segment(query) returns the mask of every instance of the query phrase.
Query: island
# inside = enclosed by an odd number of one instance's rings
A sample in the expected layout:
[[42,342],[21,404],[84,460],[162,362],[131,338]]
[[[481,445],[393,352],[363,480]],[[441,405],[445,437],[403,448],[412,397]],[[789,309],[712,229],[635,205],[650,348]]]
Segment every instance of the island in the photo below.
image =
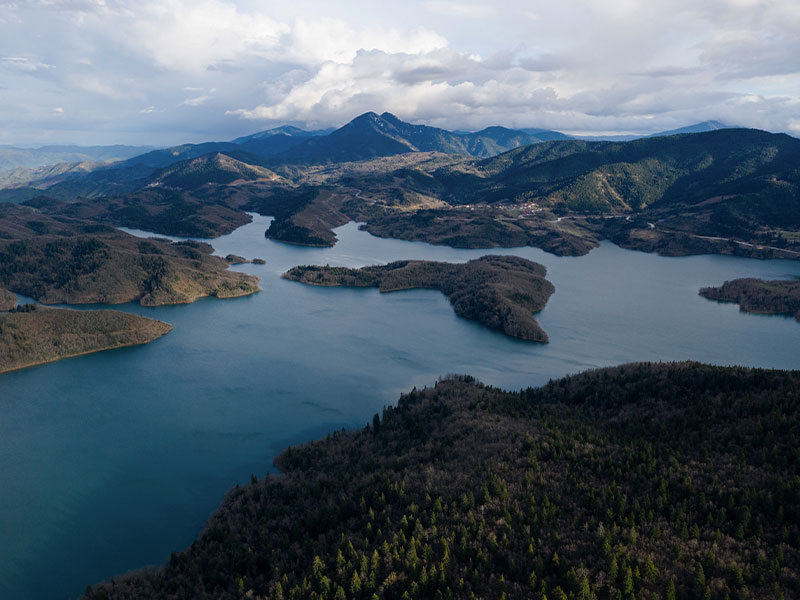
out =
[[105,225],[63,217],[48,216],[23,206],[0,204],[0,286],[31,297],[44,304],[66,303],[71,304],[97,303],[114,304],[136,301],[143,305],[156,305],[189,303],[201,297],[231,298],[259,292],[258,277],[228,270],[229,262],[212,254],[213,249],[209,244],[193,241],[172,242],[161,238],[142,239]]
[[742,311],[752,313],[790,315],[800,321],[800,280],[778,280],[768,281],[752,278],[743,278],[725,282],[721,287],[705,287],[700,290],[699,294],[709,299],[724,302],[738,303]]
[[470,376],[448,376],[431,388],[411,390],[360,430],[334,432],[323,439],[287,449],[275,460],[283,475],[251,478],[250,484],[233,487],[194,543],[173,554],[162,567],[136,572],[87,589],[86,600],[198,598],[342,599],[461,598],[556,599],[605,598],[750,598],[757,600],[796,598],[800,576],[800,481],[797,454],[800,433],[799,372],[709,366],[696,363],[628,364],[551,381],[542,387],[509,392],[479,384]]
[[115,348],[148,343],[170,332],[173,328],[169,324],[137,315],[113,310],[76,310],[51,308],[28,304],[6,313],[0,313],[0,374],[61,359]]
[[8,290],[0,286],[0,311],[6,311],[11,309],[15,307],[17,303],[17,299],[16,295],[12,293]]
[[439,290],[447,296],[457,314],[516,338],[537,342],[548,342],[548,336],[535,319],[534,313],[542,310],[556,288],[545,279],[546,267],[517,256],[496,256],[490,255],[462,264],[427,261],[399,261],[379,266],[370,266],[358,269],[324,266],[297,266],[283,274],[283,278],[312,285],[360,287],[377,287],[382,292],[419,288]]

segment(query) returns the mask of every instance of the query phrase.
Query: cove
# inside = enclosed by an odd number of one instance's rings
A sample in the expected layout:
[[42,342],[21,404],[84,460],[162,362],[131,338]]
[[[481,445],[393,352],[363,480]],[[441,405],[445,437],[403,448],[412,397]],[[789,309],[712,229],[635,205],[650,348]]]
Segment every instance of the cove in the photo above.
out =
[[[320,437],[336,428],[362,426],[403,391],[433,383],[441,374],[470,373],[484,382],[509,389],[541,384],[549,379],[590,368],[640,360],[686,360],[776,368],[800,368],[800,326],[792,318],[743,314],[732,304],[719,304],[697,296],[698,288],[741,277],[787,278],[800,276],[800,262],[752,260],[719,256],[668,258],[621,249],[607,242],[583,258],[558,258],[536,249],[462,250],[372,237],[351,223],[337,230],[339,241],[334,248],[305,248],[276,243],[263,238],[270,219],[256,215],[254,222],[211,242],[219,253],[266,259],[267,265],[244,264],[234,268],[261,276],[262,293],[233,300],[203,299],[190,305],[148,308],[127,304],[117,308],[170,322],[176,330],[154,343],[75,358],[0,376],[0,598],[12,600],[76,598],[88,584],[167,559],[170,551],[191,543],[228,488],[270,471],[272,458],[286,445]],[[461,262],[490,253],[515,254],[544,264],[557,291],[537,318],[552,340],[547,346],[518,341],[456,316],[445,297],[437,291],[413,290],[382,295],[375,289],[317,288],[282,280],[279,274],[298,264],[326,264],[356,267],[406,258]]]

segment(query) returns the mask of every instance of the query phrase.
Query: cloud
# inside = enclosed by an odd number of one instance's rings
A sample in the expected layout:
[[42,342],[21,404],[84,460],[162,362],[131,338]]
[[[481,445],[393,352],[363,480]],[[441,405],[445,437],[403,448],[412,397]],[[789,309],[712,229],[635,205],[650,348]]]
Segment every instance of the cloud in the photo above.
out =
[[[461,129],[497,124],[588,131],[656,131],[710,118],[780,131],[796,131],[800,102],[800,3],[747,0],[624,0],[604,4],[591,0],[565,0],[555,3],[503,0],[491,4],[460,0],[426,0],[389,4],[380,10],[360,0],[344,0],[333,8],[321,0],[298,0],[268,7],[256,0],[37,0],[0,2],[0,72],[4,89],[0,120],[24,136],[68,125],[95,141],[131,141],[155,143],[225,139],[284,122],[317,127],[340,125],[361,112],[389,110],[408,120]],[[54,119],[52,106],[62,107],[69,118]]]
[[122,38],[130,51],[144,54],[158,65],[168,70],[200,72],[222,61],[237,60],[268,55],[278,47],[281,37],[289,32],[289,27],[263,14],[242,12],[233,4],[216,0],[144,0],[136,4],[135,15],[127,29],[122,31]]
[[210,96],[206,95],[196,97],[192,98],[189,98],[180,103],[179,106],[188,106],[193,107],[200,106],[208,100]]
[[[201,105],[211,98],[216,91],[216,88],[213,88],[208,91],[208,93],[186,99],[178,105],[181,106],[185,106],[196,107]],[[204,88],[195,89],[197,88],[184,88],[185,91],[202,91]]]
[[476,3],[458,2],[450,0],[431,0],[423,3],[423,7],[428,11],[434,13],[457,17],[476,18],[487,17],[493,12],[490,5],[482,3]]
[[54,68],[53,66],[32,58],[17,56],[6,56],[0,58],[0,64],[5,69],[31,73],[45,69],[50,69]]

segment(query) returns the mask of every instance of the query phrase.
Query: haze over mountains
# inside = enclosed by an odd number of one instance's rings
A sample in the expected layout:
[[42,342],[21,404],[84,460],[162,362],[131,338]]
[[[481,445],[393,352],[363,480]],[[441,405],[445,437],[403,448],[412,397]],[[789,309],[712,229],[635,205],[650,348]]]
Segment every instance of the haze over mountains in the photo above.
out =
[[38,167],[60,163],[69,163],[115,161],[126,159],[146,152],[153,148],[149,146],[131,146],[121,145],[99,146],[57,145],[49,145],[36,148],[22,148],[11,146],[0,146],[0,171],[9,169]]
[[[160,149],[144,146],[93,146],[57,145],[34,148],[0,147],[0,187],[16,187],[31,181],[39,181],[43,184],[53,183],[52,176],[79,170],[97,170],[102,165],[84,165],[79,169],[63,165],[45,170],[40,168],[63,163],[76,164],[80,163],[119,162],[113,168],[165,167],[176,162],[215,152],[244,152],[261,157],[278,157],[281,162],[307,162],[353,160],[417,151],[433,151],[485,158],[522,146],[540,142],[575,139],[591,141],[625,141],[646,137],[704,132],[729,127],[718,121],[707,121],[682,128],[647,136],[628,135],[618,136],[574,136],[551,130],[531,128],[512,129],[494,126],[475,132],[453,132],[434,127],[406,123],[385,111],[382,115],[364,113],[341,128],[308,131],[292,126],[277,127],[227,141],[186,144]],[[354,149],[352,144],[368,147]]]
[[[794,243],[794,230],[800,226],[800,140],[784,134],[726,127],[716,120],[697,124],[671,134],[623,142],[565,139],[563,134],[545,130],[518,131],[495,126],[473,133],[457,133],[429,126],[406,123],[391,114],[369,112],[332,132],[282,127],[223,142],[184,145],[151,151],[109,165],[59,165],[31,171],[29,180],[17,172],[6,176],[6,189],[0,189],[0,200],[30,202],[40,210],[178,235],[221,235],[247,218],[244,209],[275,216],[271,235],[279,240],[316,245],[336,243],[331,229],[355,218],[375,234],[471,247],[534,244],[559,253],[586,253],[605,236],[623,245],[669,253],[708,251],[740,252],[745,247],[710,249],[695,243],[703,237],[763,244],[781,250]],[[558,215],[639,215],[636,234],[614,222],[565,229],[548,221],[543,211],[553,211]],[[692,244],[654,240],[658,231],[673,237],[677,231],[694,235]],[[525,216],[501,211],[527,205]],[[458,215],[451,209],[464,206],[475,213]]]

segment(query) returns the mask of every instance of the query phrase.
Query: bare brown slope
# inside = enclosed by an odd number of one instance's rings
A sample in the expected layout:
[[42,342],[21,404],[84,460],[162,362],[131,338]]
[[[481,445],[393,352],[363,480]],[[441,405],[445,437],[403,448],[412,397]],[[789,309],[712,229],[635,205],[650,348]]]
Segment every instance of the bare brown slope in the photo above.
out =
[[548,337],[533,315],[543,309],[555,289],[545,278],[546,269],[541,265],[516,256],[486,256],[463,264],[456,264],[428,261],[400,261],[381,266],[373,266],[356,269],[337,267],[298,266],[284,274],[284,278],[312,285],[366,287],[377,287],[383,292],[417,288],[437,289],[446,295],[459,316],[471,319],[516,338],[538,342],[548,342]]
[[172,325],[132,314],[110,310],[79,311],[38,307],[34,310],[0,314],[0,373],[10,371],[74,356],[121,347],[147,343],[172,331]]

